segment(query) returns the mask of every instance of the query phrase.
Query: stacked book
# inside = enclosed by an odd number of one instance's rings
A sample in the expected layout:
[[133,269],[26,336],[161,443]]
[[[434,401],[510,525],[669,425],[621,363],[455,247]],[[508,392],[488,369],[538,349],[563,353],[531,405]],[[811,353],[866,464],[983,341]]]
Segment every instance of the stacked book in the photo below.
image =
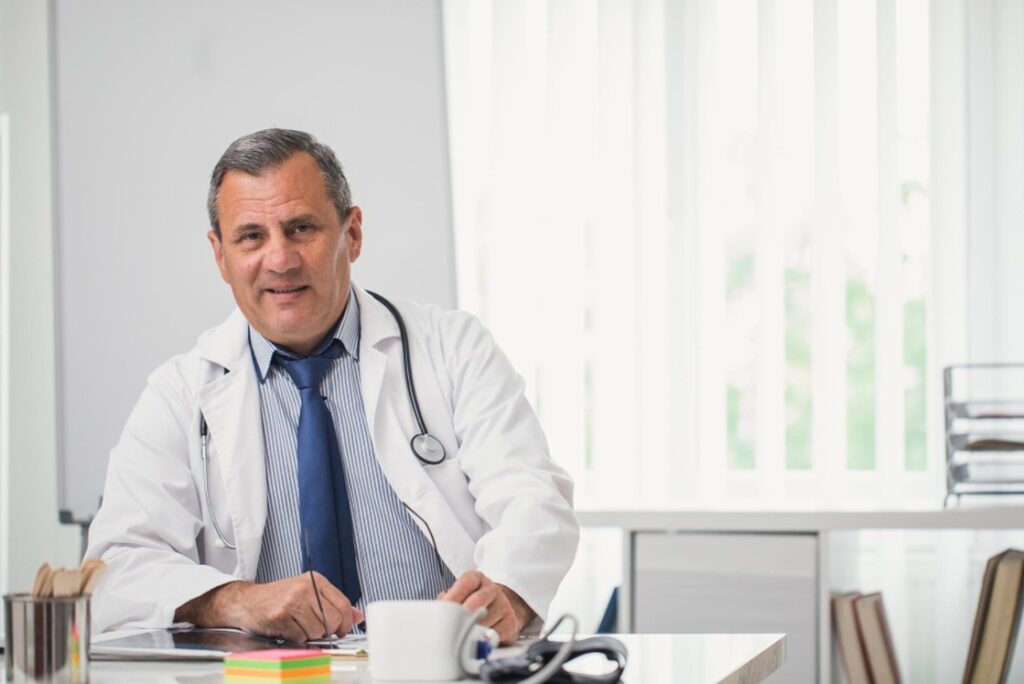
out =
[[857,591],[832,595],[831,601],[834,636],[840,652],[842,666],[849,684],[899,684],[901,680],[896,654],[882,599],[881,593],[862,594]]
[[968,494],[1024,494],[1024,364],[974,364],[948,367],[944,373],[944,398],[945,402],[947,499]]
[[[962,681],[966,684],[1003,684],[1024,680],[1024,664],[1011,669],[1024,601],[1024,551],[1008,549],[987,560]],[[895,684],[901,681],[893,641],[880,594],[849,593],[833,594],[831,601],[834,641],[837,646],[845,679],[850,684]]]
[[989,559],[986,565],[965,668],[963,684],[1000,684],[1007,681],[1019,626],[1022,604],[1022,583],[1024,579],[1024,551],[1009,549]]

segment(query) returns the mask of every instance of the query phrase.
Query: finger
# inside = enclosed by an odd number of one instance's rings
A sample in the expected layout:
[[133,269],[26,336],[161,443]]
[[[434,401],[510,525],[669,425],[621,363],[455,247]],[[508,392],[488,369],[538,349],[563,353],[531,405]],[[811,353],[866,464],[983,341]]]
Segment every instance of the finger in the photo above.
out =
[[329,624],[332,634],[343,636],[349,633],[353,626],[363,621],[364,617],[362,612],[354,606],[342,592],[332,588],[331,593],[325,596],[325,612],[329,604],[332,617],[329,617]]
[[351,631],[355,625],[360,624],[364,619],[360,610],[353,607],[349,613],[342,615],[342,619],[335,634],[341,637],[343,637]]
[[479,608],[483,608],[488,609],[499,597],[499,591],[495,585],[485,585],[464,600],[462,605],[471,613],[475,612]]
[[341,590],[336,587],[319,573],[314,573],[316,576],[316,585],[322,598],[333,605],[339,612],[346,612],[351,610],[351,603]]
[[498,598],[488,606],[487,613],[477,622],[483,626],[492,628],[498,623],[509,615],[515,618],[515,614],[510,603],[499,590]]
[[510,613],[512,613],[511,608],[503,609],[499,604],[495,603],[482,618],[477,623],[485,627],[493,627]]
[[352,624],[358,624],[363,621],[363,613],[354,607],[344,593],[319,574],[315,572],[317,579],[317,587],[324,604],[325,615],[328,611],[328,604],[341,616],[341,620],[336,624],[329,620],[329,626],[335,629],[334,634],[344,635],[351,629]]
[[307,641],[309,637],[303,626],[296,616],[292,616],[289,622],[283,626],[282,637],[288,640],[301,643]]
[[293,618],[300,626],[304,632],[307,640],[318,639],[324,636],[323,622],[318,609],[315,605],[311,605],[312,597],[309,597],[310,601],[298,606],[293,613]]
[[505,646],[509,645],[515,641],[519,635],[515,615],[511,611],[502,617],[498,622],[491,626],[499,636],[500,640],[500,645]]
[[483,585],[485,579],[483,574],[478,571],[469,571],[461,576],[449,590],[445,594],[441,599],[458,603],[462,603]]
[[[344,615],[348,605],[347,599],[328,582],[324,580],[322,584],[317,582],[315,595],[311,596],[311,606],[320,622],[324,638],[339,633],[344,620]],[[310,585],[310,591],[314,586]]]
[[314,598],[312,603],[308,607],[308,618],[315,621],[315,627],[312,627],[315,633],[312,637],[317,639],[326,638],[335,633],[339,627],[341,620],[341,614],[328,602],[322,601],[323,611],[316,603]]
[[339,634],[344,626],[345,616],[343,612],[338,610],[333,604],[325,600],[322,602],[324,613],[323,618],[327,631],[325,637]]

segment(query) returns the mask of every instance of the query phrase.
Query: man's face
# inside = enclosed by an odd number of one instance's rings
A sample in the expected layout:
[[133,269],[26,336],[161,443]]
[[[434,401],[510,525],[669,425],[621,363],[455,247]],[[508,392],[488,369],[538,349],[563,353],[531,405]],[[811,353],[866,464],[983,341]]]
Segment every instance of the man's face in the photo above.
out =
[[311,352],[342,314],[349,295],[351,266],[361,251],[361,209],[353,207],[343,223],[339,218],[334,204],[327,195],[321,171],[313,158],[305,153],[296,153],[282,164],[255,177],[234,169],[225,174],[218,198],[221,238],[211,230],[208,234],[222,278],[231,288],[237,304],[252,326],[267,339],[303,355]]

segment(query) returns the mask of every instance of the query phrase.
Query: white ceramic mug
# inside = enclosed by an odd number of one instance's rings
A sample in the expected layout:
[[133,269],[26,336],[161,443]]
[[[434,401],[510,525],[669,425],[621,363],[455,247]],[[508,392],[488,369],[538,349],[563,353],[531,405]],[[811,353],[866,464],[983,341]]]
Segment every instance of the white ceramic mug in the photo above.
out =
[[446,681],[457,680],[476,673],[480,662],[477,658],[477,643],[484,640],[496,648],[499,639],[495,631],[476,624],[477,615],[471,614],[459,604],[446,601],[379,601],[368,605],[366,616],[368,647],[371,670],[375,681]]

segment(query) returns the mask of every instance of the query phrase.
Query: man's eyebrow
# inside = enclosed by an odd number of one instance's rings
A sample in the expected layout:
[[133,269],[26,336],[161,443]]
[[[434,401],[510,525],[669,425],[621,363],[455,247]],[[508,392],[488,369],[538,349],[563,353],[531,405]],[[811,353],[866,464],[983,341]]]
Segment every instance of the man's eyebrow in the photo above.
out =
[[306,213],[295,217],[290,218],[283,222],[283,227],[288,228],[297,224],[308,223],[319,224],[317,217],[310,213]]
[[[311,223],[319,225],[319,220],[313,213],[306,213],[301,215],[287,219],[282,225],[286,229],[302,223]],[[253,231],[261,232],[267,230],[266,226],[260,223],[251,222],[236,226],[233,230],[233,234],[238,235]]]
[[239,234],[248,232],[253,231],[262,231],[266,229],[262,224],[256,223],[247,223],[236,226],[233,231],[234,234]]

